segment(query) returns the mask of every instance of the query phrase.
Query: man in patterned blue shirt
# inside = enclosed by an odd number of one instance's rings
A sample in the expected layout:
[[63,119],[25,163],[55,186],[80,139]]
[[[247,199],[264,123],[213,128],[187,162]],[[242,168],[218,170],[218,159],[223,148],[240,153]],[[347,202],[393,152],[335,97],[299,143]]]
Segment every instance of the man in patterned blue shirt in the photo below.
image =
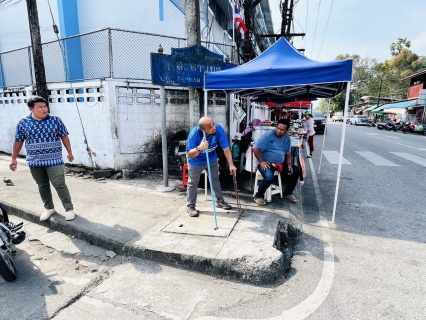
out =
[[64,169],[62,155],[62,142],[68,153],[67,157],[70,162],[74,161],[67,129],[60,118],[49,115],[46,100],[40,97],[35,97],[28,100],[27,104],[31,112],[29,116],[20,120],[16,129],[15,140],[13,145],[12,158],[10,165],[11,171],[16,171],[17,167],[17,157],[25,141],[25,147],[27,151],[27,155],[26,159],[32,175],[38,186],[39,192],[43,202],[45,210],[41,215],[40,220],[43,221],[48,219],[55,212],[50,185],[51,182],[57,192],[66,212],[66,220],[71,220],[75,218],[75,215],[69,191],[65,181]]

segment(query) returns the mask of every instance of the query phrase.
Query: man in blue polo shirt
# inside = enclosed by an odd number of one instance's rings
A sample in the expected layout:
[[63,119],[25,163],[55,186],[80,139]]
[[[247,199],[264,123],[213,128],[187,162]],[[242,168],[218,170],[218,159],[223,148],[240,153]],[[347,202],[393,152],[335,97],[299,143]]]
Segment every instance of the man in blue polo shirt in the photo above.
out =
[[[228,162],[231,173],[235,175],[237,170],[232,160],[232,154],[230,150],[228,140],[225,131],[220,125],[215,123],[210,117],[202,117],[199,121],[199,125],[193,128],[189,134],[186,145],[186,152],[187,156],[189,180],[187,186],[187,211],[190,217],[198,217],[198,211],[196,210],[197,190],[199,181],[202,172],[207,169],[207,160],[206,156],[208,153],[211,171],[213,186],[217,201],[216,206],[220,208],[229,209],[233,208],[223,199],[219,180],[216,148],[220,146],[224,151],[225,156]],[[203,132],[206,132],[206,141],[203,136]]]
[[66,220],[71,220],[75,218],[75,215],[69,191],[65,182],[64,169],[62,155],[62,142],[68,153],[67,159],[72,162],[74,158],[72,152],[67,130],[60,118],[49,115],[46,101],[40,97],[35,97],[28,100],[27,104],[31,112],[29,116],[20,120],[16,129],[15,140],[13,145],[12,158],[10,165],[11,171],[16,171],[17,167],[17,157],[25,141],[25,146],[27,153],[26,159],[32,175],[38,186],[39,192],[43,202],[45,210],[40,217],[41,221],[47,220],[55,212],[50,185],[51,182],[57,192],[66,212]]
[[269,131],[256,141],[253,151],[254,154],[259,163],[257,167],[263,178],[259,185],[258,190],[254,197],[254,201],[261,206],[266,205],[264,198],[264,194],[269,187],[274,181],[274,173],[276,169],[275,164],[283,164],[282,176],[288,182],[283,193],[284,198],[296,204],[299,201],[292,195],[300,175],[300,167],[292,165],[291,160],[291,139],[287,134],[287,130],[290,125],[289,120],[283,119],[278,121],[277,125],[274,131]]

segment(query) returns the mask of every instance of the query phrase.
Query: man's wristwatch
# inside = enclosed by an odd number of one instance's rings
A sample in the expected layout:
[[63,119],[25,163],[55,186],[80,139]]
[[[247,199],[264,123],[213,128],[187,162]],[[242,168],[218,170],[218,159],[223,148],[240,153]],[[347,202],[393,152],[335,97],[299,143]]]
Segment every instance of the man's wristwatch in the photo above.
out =
[[195,148],[197,152],[201,152],[201,151],[198,145],[196,148]]

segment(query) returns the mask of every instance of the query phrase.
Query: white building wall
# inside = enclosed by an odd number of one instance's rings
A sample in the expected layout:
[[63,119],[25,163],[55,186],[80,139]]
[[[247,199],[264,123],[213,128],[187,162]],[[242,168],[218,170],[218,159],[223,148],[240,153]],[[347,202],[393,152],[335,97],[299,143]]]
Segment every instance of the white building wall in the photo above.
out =
[[[118,170],[125,168],[137,169],[149,166],[157,166],[161,163],[161,134],[162,130],[161,111],[159,95],[159,87],[148,83],[104,80],[106,81],[90,81],[72,84],[67,83],[53,84],[48,86],[50,93],[49,101],[51,114],[61,118],[69,131],[72,148],[75,159],[73,163],[79,165],[92,166],[88,156],[85,143],[86,137],[90,149],[95,153],[92,157],[94,166],[101,168],[111,168]],[[0,89],[0,152],[11,153],[17,122],[30,114],[26,104],[26,99],[31,96],[32,87],[26,87],[17,92],[4,92]],[[169,141],[180,131],[189,132],[189,113],[187,88],[166,87],[167,132]],[[214,94],[209,97],[208,115],[225,128],[226,122],[226,97]],[[74,96],[70,90],[74,90],[78,105],[73,101]],[[63,149],[64,161],[67,161],[65,148]],[[20,154],[26,155],[25,147]],[[83,132],[83,127],[86,135],[85,139]]]
[[101,29],[107,27],[130,30],[160,34],[179,37],[185,37],[185,15],[169,0],[164,0],[164,21],[159,21],[159,0],[128,0],[124,1],[120,0],[78,0],[77,4],[78,9],[80,34]]
[[[91,166],[86,149],[85,140],[81,123],[83,124],[89,146],[97,155],[93,158],[95,166],[106,168],[110,168],[114,167],[114,153],[112,141],[111,125],[109,107],[105,100],[105,92],[100,81],[91,81],[93,82],[77,83],[72,85],[66,83],[49,85],[48,88],[51,92],[49,105],[51,114],[60,117],[69,131],[69,135],[75,159],[73,163]],[[0,152],[11,153],[17,123],[22,118],[28,116],[30,112],[26,104],[26,99],[31,96],[32,87],[27,87],[18,93],[5,93],[0,90]],[[74,96],[69,90],[73,89],[77,92],[85,92],[76,94],[76,98],[85,102],[73,102]],[[26,155],[25,146],[19,154]],[[64,161],[66,161],[66,150],[63,148]],[[81,116],[80,122],[79,112]]]
[[[80,34],[107,28],[113,28],[137,31],[186,38],[185,15],[169,0],[164,0],[164,21],[160,21],[159,0],[77,0]],[[7,51],[28,46],[31,44],[26,5],[25,1],[8,0],[0,5],[0,52]],[[56,35],[53,31],[52,20],[47,0],[37,0],[41,37],[43,43],[56,40]],[[209,35],[205,35],[202,39],[221,43],[232,44],[232,40],[229,36],[225,36],[222,28],[214,21]],[[60,30],[57,4],[57,0],[51,0],[50,3],[54,19]],[[202,30],[207,31],[202,12],[200,26]],[[209,19],[210,23],[214,18],[210,10]],[[200,10],[204,11],[204,5],[200,2]],[[5,8],[8,3],[14,4]]]

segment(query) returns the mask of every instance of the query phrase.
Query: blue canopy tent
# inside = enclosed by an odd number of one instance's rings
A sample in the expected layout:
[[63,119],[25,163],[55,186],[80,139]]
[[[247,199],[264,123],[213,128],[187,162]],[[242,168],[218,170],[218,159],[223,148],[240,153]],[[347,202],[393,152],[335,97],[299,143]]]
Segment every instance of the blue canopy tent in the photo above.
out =
[[276,43],[258,57],[243,65],[233,68],[216,72],[206,72],[204,88],[207,91],[225,91],[243,96],[256,96],[258,101],[286,102],[304,100],[313,100],[319,98],[331,98],[346,88],[346,83],[352,81],[352,60],[345,60],[326,62],[321,62],[310,60],[287,42],[285,38],[280,38]]
[[[268,101],[280,103],[303,100],[314,100],[318,98],[331,98],[346,88],[345,111],[348,107],[350,83],[352,76],[353,60],[345,60],[326,62],[320,62],[308,59],[282,37],[272,46],[256,58],[249,62],[231,69],[205,73],[204,90],[205,99],[204,114],[207,115],[207,91],[223,91],[247,97],[257,96],[256,101],[264,102]],[[343,155],[346,126],[343,126],[337,181],[332,221],[334,221]],[[344,123],[346,123],[346,113],[344,113]]]

